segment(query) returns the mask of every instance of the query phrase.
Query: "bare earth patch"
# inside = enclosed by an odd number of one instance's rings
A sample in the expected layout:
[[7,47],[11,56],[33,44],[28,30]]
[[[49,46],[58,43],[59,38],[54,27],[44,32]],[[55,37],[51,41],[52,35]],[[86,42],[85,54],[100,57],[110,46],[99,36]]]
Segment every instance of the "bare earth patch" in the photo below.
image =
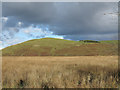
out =
[[25,56],[27,57],[18,56],[14,57],[10,56],[11,57],[4,56],[2,62],[2,80],[3,88],[48,88],[95,88],[110,87],[114,88],[117,87],[118,83],[118,57],[116,56],[70,56],[53,56],[35,56],[31,57]]

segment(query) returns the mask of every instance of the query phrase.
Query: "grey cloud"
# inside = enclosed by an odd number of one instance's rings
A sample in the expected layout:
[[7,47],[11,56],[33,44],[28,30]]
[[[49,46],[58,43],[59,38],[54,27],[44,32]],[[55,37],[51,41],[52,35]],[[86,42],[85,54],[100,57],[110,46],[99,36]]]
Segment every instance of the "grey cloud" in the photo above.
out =
[[118,34],[116,33],[112,33],[114,34],[100,34],[86,35],[68,35],[64,36],[65,39],[76,40],[117,40],[118,38]]
[[[87,38],[91,36],[91,39],[93,36],[91,35],[103,35],[104,33],[104,37],[101,37],[101,39],[104,39],[106,34],[106,36],[107,36],[113,33],[117,33],[117,24],[115,23],[117,20],[117,18],[113,20],[112,21],[110,19],[112,18],[107,18],[106,20],[106,16],[104,14],[107,10],[108,14],[110,12],[116,12],[117,10],[117,3],[110,3],[106,2],[106,3],[89,2],[83,3],[84,2],[76,3],[71,2],[69,3],[52,3],[40,2],[32,3],[34,2],[28,3],[29,2],[25,3],[26,2],[20,3],[15,3],[4,2],[3,5],[3,16],[8,17],[10,17],[10,20],[7,22],[6,27],[15,27],[16,23],[19,21],[23,22],[24,24],[22,28],[26,27],[32,24],[37,25],[48,25],[51,32],[52,30],[53,34],[59,35],[63,35],[67,36],[64,38],[68,38],[72,39],[77,40],[81,38],[83,39]],[[84,37],[81,37],[81,35],[84,35]],[[96,38],[96,36],[93,37]],[[11,20],[11,24],[10,22]],[[110,20],[111,22],[110,24]]]
[[18,3],[9,3],[5,2],[7,3],[3,3],[3,16],[12,16],[17,17],[17,19],[26,23],[32,24],[41,23],[43,24],[48,23],[56,17],[54,16],[56,11],[54,5],[54,3],[39,3],[37,2],[33,3],[35,2],[30,3],[26,2]]

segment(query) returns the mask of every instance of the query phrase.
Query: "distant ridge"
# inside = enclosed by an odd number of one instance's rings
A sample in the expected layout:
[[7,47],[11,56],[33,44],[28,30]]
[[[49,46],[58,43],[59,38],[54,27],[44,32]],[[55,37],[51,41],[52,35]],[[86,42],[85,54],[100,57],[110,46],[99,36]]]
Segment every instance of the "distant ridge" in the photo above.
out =
[[35,39],[31,40],[18,44],[7,47],[3,49],[2,50],[2,55],[5,56],[95,56],[99,55],[103,56],[108,55],[118,55],[118,41],[116,40],[103,41],[99,41],[99,43],[91,42],[88,43],[83,41],[75,41],[62,39],[54,38],[43,38],[41,39]]

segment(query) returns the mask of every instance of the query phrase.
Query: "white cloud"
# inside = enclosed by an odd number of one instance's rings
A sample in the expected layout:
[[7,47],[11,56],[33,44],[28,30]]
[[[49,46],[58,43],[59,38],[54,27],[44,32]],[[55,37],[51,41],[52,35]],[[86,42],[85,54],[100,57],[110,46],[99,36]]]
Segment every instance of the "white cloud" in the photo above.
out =
[[61,39],[65,39],[61,36],[55,36],[55,38]]
[[22,23],[23,22],[18,22],[18,26],[21,27]]
[[48,35],[52,35],[53,33],[54,32],[50,32],[47,27],[42,28],[40,27],[33,27],[32,25],[26,28],[24,28],[20,31],[22,31],[26,34],[32,36],[30,37],[42,38]]
[[25,30],[23,31],[27,34],[31,32],[29,30]]
[[60,39],[65,39],[62,37],[57,37]]
[[44,37],[56,38],[60,39],[64,39],[64,37],[63,36],[55,35],[48,35]]

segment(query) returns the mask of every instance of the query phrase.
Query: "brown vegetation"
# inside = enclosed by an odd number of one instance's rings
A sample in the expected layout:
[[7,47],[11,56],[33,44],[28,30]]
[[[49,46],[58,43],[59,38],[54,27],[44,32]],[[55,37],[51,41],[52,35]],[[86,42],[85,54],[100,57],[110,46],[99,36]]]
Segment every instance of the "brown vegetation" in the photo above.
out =
[[3,88],[19,88],[17,87],[24,88],[68,88],[85,88],[112,87],[117,87],[118,83],[118,57],[116,56],[81,56],[67,57],[53,56],[55,57],[50,56],[42,57],[37,56],[29,57],[25,56],[27,57],[3,57],[2,72],[2,80]]

